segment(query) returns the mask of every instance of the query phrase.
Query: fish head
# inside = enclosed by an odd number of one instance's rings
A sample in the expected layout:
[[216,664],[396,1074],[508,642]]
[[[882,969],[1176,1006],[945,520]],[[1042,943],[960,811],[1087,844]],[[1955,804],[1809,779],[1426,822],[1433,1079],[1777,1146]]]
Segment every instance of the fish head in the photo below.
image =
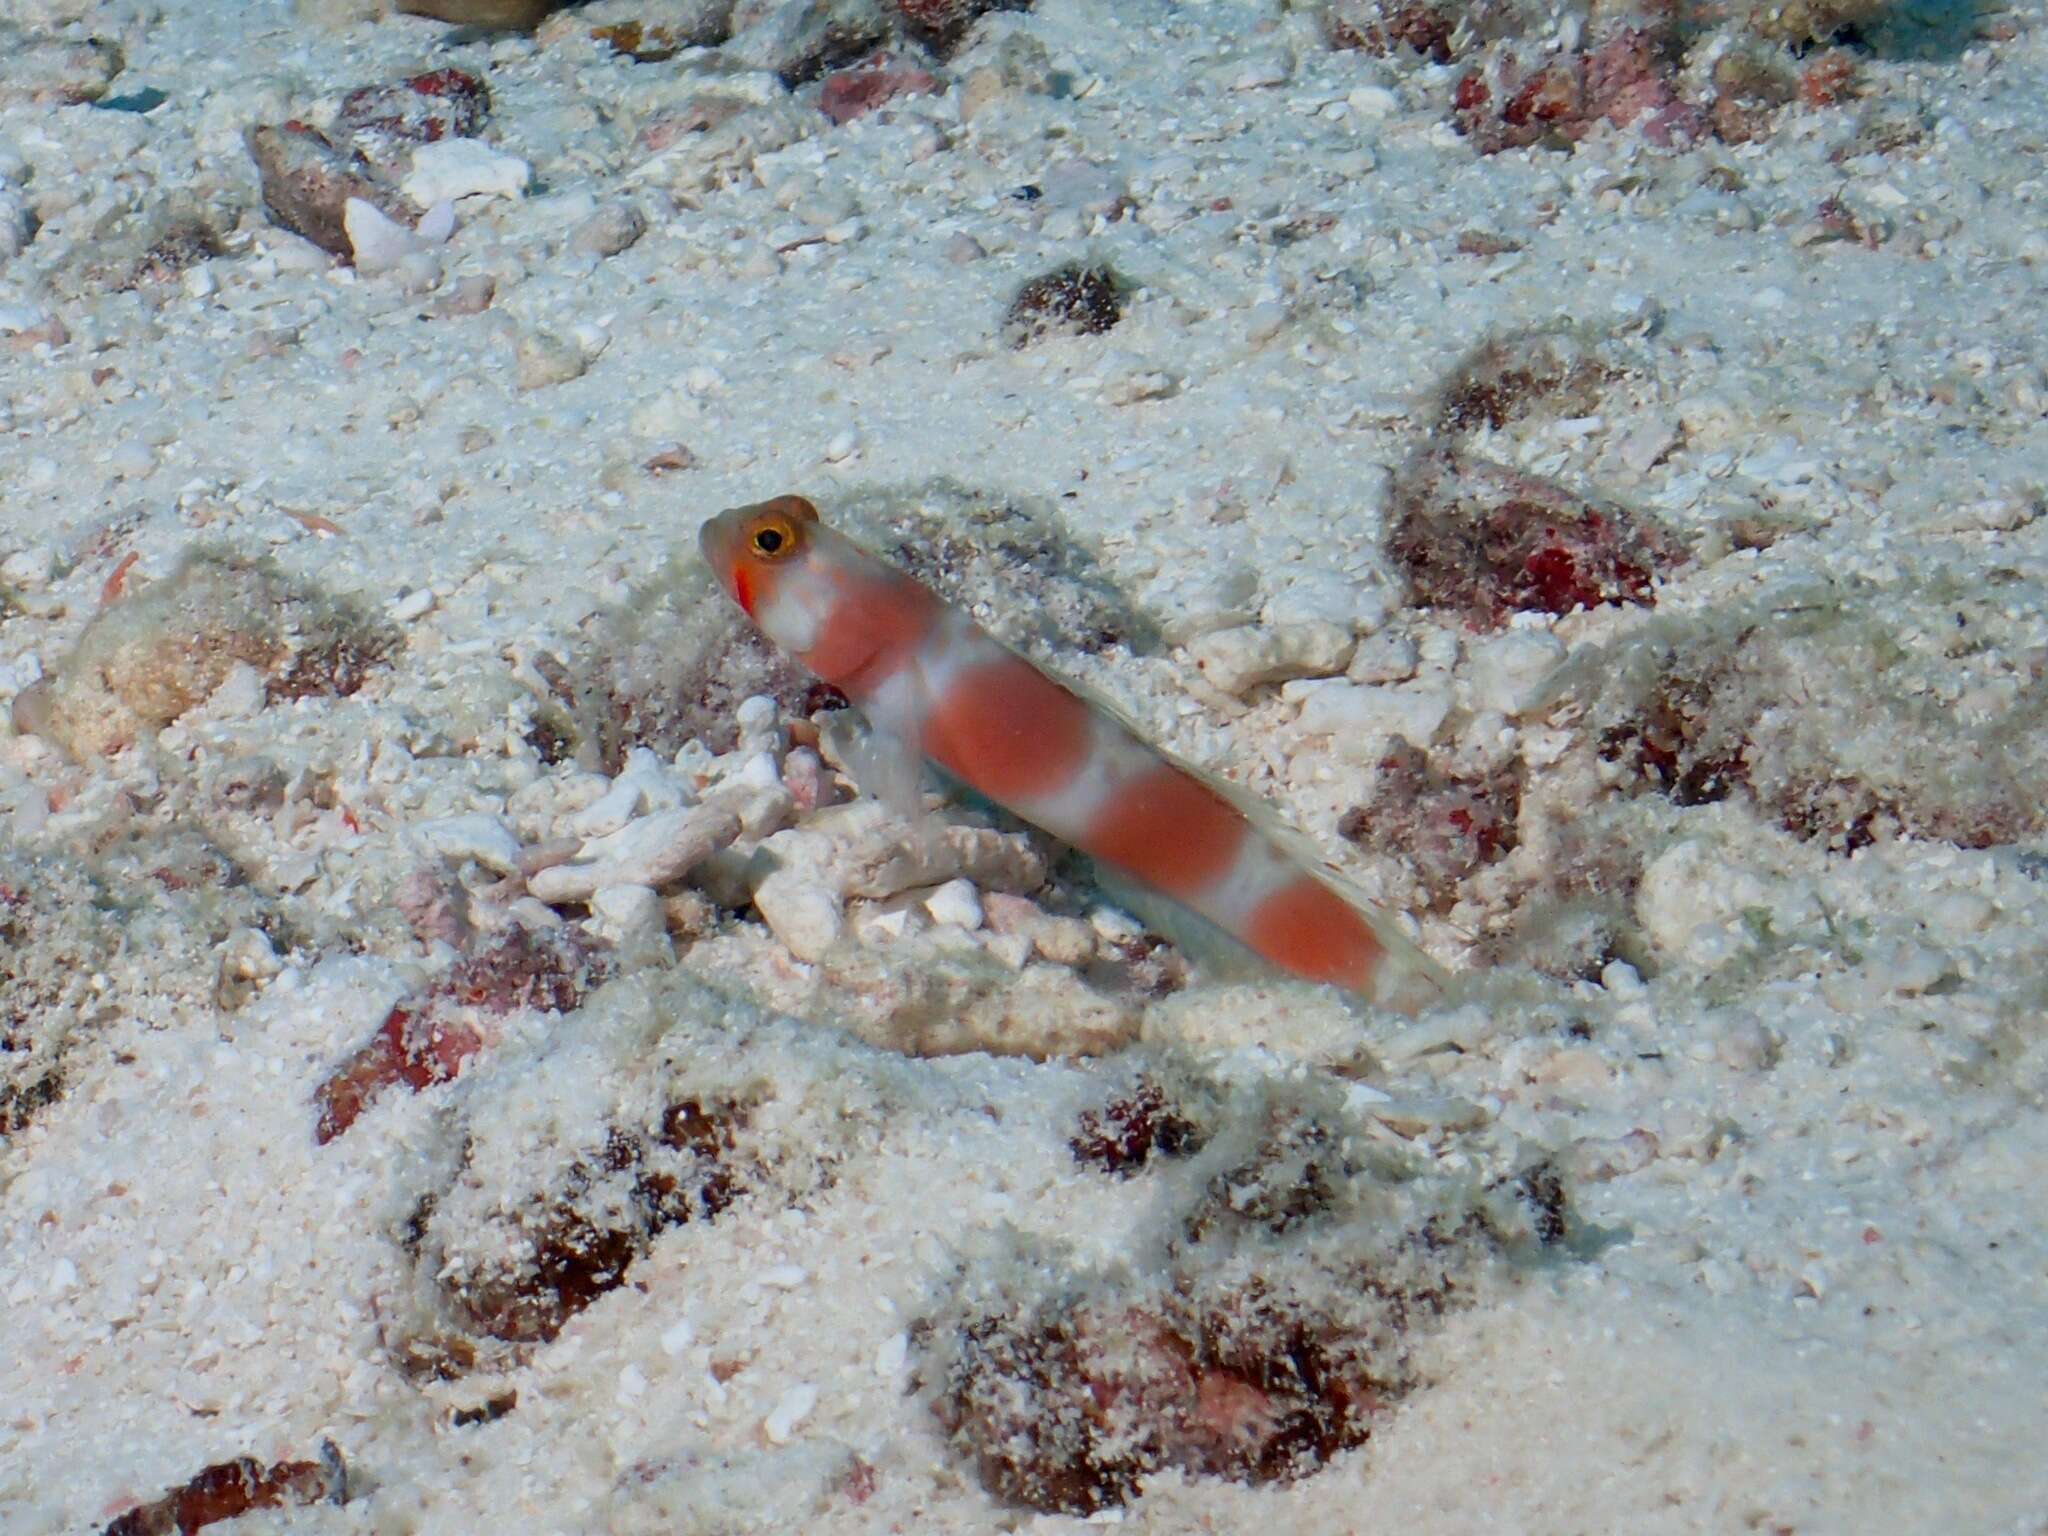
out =
[[784,495],[765,501],[729,509],[710,518],[700,529],[700,550],[723,588],[756,622],[778,586],[803,567],[812,554],[819,527],[817,510],[811,502],[797,495]]

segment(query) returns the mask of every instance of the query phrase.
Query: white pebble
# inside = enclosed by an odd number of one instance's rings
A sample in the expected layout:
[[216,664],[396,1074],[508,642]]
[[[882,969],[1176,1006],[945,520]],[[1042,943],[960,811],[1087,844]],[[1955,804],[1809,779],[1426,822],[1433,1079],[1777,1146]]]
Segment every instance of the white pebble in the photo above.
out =
[[682,877],[714,852],[731,844],[742,830],[738,817],[721,806],[706,805],[658,813],[632,822],[615,833],[586,840],[576,861],[539,870],[528,879],[529,892],[544,902],[582,901],[610,886],[641,885],[658,888]]
[[696,1335],[693,1323],[686,1317],[674,1323],[661,1335],[660,1344],[665,1354],[671,1357],[679,1356],[693,1343]]
[[137,479],[146,475],[155,467],[155,457],[149,445],[141,439],[130,437],[118,444],[108,456],[107,467],[114,474],[124,479]]
[[475,139],[453,138],[421,145],[414,151],[411,171],[400,185],[407,197],[423,209],[474,194],[519,199],[533,178],[530,166],[525,160]]
[[1285,305],[1270,301],[1253,305],[1247,316],[1245,329],[1246,339],[1255,345],[1262,345],[1277,336],[1287,323],[1289,315]]
[[1383,631],[1360,640],[1345,674],[1353,681],[1361,683],[1388,683],[1408,680],[1416,674],[1420,661],[1419,647],[1411,635],[1392,631]]
[[1389,737],[1404,740],[1419,748],[1426,748],[1435,738],[1454,702],[1450,690],[1438,686],[1372,687],[1334,681],[1310,693],[1303,705],[1298,723],[1309,732],[1331,736],[1338,753],[1354,761],[1376,762],[1383,755]]
[[801,961],[813,962],[823,959],[842,940],[845,925],[843,905],[834,893],[794,870],[781,869],[768,874],[753,891],[754,910],[786,948]]
[[1362,117],[1373,118],[1384,118],[1399,110],[1400,100],[1394,91],[1384,86],[1368,85],[1356,88],[1347,95],[1346,100],[1351,109]]
[[216,718],[226,720],[251,719],[261,712],[266,701],[267,689],[263,676],[252,666],[245,663],[236,663],[208,700],[208,711]]
[[935,922],[970,930],[981,928],[984,917],[982,904],[973,883],[958,878],[942,885],[923,903]]
[[453,864],[470,859],[497,874],[510,874],[517,868],[522,846],[509,824],[500,817],[484,813],[473,813],[424,822],[411,829],[412,835],[430,851]]
[[1738,1019],[1723,1029],[1716,1041],[1716,1055],[1723,1064],[1737,1071],[1756,1071],[1770,1064],[1776,1054],[1777,1043],[1771,1032],[1758,1021],[1751,1019]]
[[429,587],[419,587],[394,600],[387,609],[391,618],[397,623],[410,623],[423,617],[435,608],[437,601],[436,595]]
[[859,448],[859,436],[853,429],[849,428],[836,433],[824,449],[824,457],[827,462],[840,463],[852,458]]
[[1637,1129],[1617,1138],[1582,1138],[1570,1147],[1567,1161],[1569,1169],[1582,1183],[1599,1183],[1639,1171],[1657,1158],[1661,1147],[1657,1136],[1646,1129]]
[[786,1444],[795,1430],[815,1409],[819,1395],[818,1390],[813,1384],[803,1383],[786,1390],[762,1424],[763,1432],[771,1443],[778,1445]]
[[50,545],[40,544],[15,551],[0,562],[0,578],[20,589],[30,591],[41,591],[47,587],[54,573],[55,551]]
[[1188,651],[1206,680],[1226,694],[1239,698],[1257,686],[1299,678],[1328,676],[1344,670],[1355,644],[1349,628],[1324,621],[1291,624],[1248,626],[1212,632],[1190,642]]
[[1474,701],[1482,708],[1494,709],[1511,718],[1528,713],[1543,702],[1552,676],[1567,653],[1563,642],[1544,630],[1512,630],[1486,640],[1473,642],[1470,651],[1470,685]]
[[1646,990],[1643,981],[1635,968],[1626,962],[1618,959],[1608,962],[1601,972],[1601,984],[1606,991],[1619,998],[1631,998],[1639,996]]
[[732,776],[732,781],[758,788],[780,788],[782,784],[781,768],[773,754],[766,752],[759,752],[750,755]]
[[877,1375],[886,1378],[893,1378],[904,1366],[907,1361],[909,1342],[907,1335],[899,1332],[884,1340],[877,1348],[874,1360],[874,1368]]
[[350,242],[356,269],[365,275],[386,271],[396,266],[403,257],[420,249],[421,244],[413,231],[398,223],[366,200],[350,197],[344,205],[344,228]]
[[602,934],[622,949],[631,949],[657,938],[665,931],[666,921],[662,899],[650,886],[637,884],[616,884],[599,888],[590,898],[591,908]]
[[1682,840],[1647,864],[1635,900],[1636,915],[1646,935],[1657,948],[1709,965],[1728,959],[1741,948],[1735,920],[1747,909],[1766,906],[1768,893],[1760,880],[1717,856],[1698,840]]

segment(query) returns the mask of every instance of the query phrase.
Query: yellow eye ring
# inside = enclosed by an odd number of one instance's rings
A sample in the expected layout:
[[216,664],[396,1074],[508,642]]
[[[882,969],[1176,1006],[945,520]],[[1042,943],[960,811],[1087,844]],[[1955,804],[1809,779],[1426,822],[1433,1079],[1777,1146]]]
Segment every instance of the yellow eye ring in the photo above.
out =
[[782,497],[764,506],[747,528],[744,542],[749,555],[758,560],[773,562],[788,558],[801,548],[804,538],[803,523],[816,520],[816,510],[798,497]]
[[771,512],[757,519],[748,531],[748,552],[756,559],[787,559],[796,552],[800,537],[796,524],[778,512]]

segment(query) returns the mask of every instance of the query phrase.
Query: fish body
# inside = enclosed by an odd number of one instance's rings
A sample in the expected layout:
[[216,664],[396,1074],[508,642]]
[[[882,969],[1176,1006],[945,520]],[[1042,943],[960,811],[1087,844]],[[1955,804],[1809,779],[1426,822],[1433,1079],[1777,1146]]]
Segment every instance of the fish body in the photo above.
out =
[[725,589],[771,641],[861,708],[873,728],[916,752],[1005,809],[1192,910],[1283,971],[1408,1009],[1434,990],[1434,967],[1395,932],[1386,916],[1347,896],[1290,850],[1277,828],[1198,772],[1147,744],[1116,716],[990,637],[961,609],[820,521],[815,507],[801,497],[785,496],[718,514],[701,529],[700,548]]

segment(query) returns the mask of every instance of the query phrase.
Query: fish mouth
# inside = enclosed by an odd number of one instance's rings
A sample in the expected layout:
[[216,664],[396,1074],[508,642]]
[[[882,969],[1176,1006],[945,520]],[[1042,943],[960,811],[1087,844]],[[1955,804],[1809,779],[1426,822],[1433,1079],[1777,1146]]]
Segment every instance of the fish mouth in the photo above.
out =
[[723,587],[730,591],[733,567],[732,548],[739,513],[746,509],[729,509],[713,515],[701,525],[698,537],[700,554]]

